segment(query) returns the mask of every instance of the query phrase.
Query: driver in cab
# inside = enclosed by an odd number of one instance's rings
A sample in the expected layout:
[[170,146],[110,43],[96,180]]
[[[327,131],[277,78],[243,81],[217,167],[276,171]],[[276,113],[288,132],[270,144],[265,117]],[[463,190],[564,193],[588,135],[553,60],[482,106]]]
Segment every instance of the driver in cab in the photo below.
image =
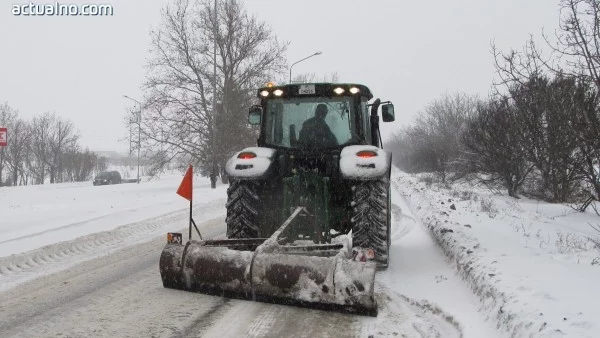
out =
[[334,147],[339,145],[337,139],[327,124],[325,118],[328,113],[328,107],[324,104],[318,104],[315,112],[315,116],[305,121],[300,132],[298,142],[303,146],[307,148],[313,148]]

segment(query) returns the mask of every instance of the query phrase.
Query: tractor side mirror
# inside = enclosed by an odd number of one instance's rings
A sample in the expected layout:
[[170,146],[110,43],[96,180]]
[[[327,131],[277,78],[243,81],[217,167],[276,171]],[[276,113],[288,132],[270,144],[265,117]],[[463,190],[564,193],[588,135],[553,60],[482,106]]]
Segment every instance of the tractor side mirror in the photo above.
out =
[[249,109],[248,118],[248,123],[251,125],[260,125],[261,121],[262,112],[262,108],[259,106],[254,106]]
[[382,108],[382,116],[383,122],[392,122],[395,120],[395,116],[394,107],[392,103],[388,103],[390,104],[383,105]]

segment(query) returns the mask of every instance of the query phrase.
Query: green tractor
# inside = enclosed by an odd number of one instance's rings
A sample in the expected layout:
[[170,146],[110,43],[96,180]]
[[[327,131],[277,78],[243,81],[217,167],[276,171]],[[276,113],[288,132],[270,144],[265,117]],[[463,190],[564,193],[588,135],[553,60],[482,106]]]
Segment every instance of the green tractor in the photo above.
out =
[[[388,102],[382,104],[379,99],[369,104],[372,95],[367,87],[358,84],[296,84],[262,88],[257,92],[262,104],[250,108],[249,124],[261,126],[257,147],[243,149],[228,162],[227,173],[232,180],[228,192],[227,215],[227,238],[253,238],[270,236],[290,214],[295,206],[302,205],[317,216],[317,228],[308,223],[295,227],[297,238],[310,239],[317,243],[329,243],[333,237],[352,232],[352,242],[355,247],[370,248],[375,251],[375,259],[380,267],[387,267],[389,258],[390,224],[389,184],[391,155],[381,149],[378,109],[382,105],[383,122],[394,121],[393,105]],[[315,125],[314,121],[322,121],[326,126]]]
[[164,286],[221,295],[241,295],[245,298],[268,301],[281,300],[288,304],[290,300],[309,306],[331,305],[376,314],[374,295],[375,268],[386,268],[389,263],[390,231],[390,183],[391,155],[382,149],[378,112],[380,106],[384,123],[394,121],[393,103],[374,100],[368,87],[357,84],[313,83],[267,86],[258,90],[260,104],[249,108],[249,124],[261,127],[256,147],[247,148],[237,153],[228,161],[226,169],[230,179],[227,207],[227,240],[218,240],[167,244],[161,258],[161,272]]

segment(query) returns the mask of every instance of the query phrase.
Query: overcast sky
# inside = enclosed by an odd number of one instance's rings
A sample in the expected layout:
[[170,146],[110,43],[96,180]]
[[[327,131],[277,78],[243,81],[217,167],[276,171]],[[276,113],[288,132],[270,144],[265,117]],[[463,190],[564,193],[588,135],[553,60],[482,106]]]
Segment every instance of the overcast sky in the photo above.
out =
[[[558,25],[558,0],[440,0],[418,1],[384,0],[305,0],[299,1],[245,0],[247,10],[269,24],[280,40],[289,41],[288,60],[289,64],[317,51],[324,53],[294,66],[294,73],[316,73],[318,77],[336,72],[340,81],[361,83],[369,86],[375,96],[395,103],[397,122],[384,128],[384,135],[400,125],[408,123],[427,103],[446,92],[459,91],[487,96],[494,76],[493,60],[490,51],[490,43],[493,39],[501,49],[520,48],[532,32],[538,38],[543,30],[552,32]],[[131,103],[123,98],[124,93],[138,99],[142,97],[141,85],[144,80],[150,29],[159,25],[161,9],[169,0],[115,1],[98,0],[97,4],[113,4],[115,14],[110,17],[68,17],[12,16],[12,4],[30,2],[18,0],[1,0],[0,5],[0,102],[6,102],[26,118],[48,110],[71,120],[81,132],[81,144],[93,150],[128,150],[128,143],[118,141],[128,135],[122,119]],[[69,0],[61,3],[90,3],[94,1]],[[46,4],[55,2],[41,0],[35,3]]]

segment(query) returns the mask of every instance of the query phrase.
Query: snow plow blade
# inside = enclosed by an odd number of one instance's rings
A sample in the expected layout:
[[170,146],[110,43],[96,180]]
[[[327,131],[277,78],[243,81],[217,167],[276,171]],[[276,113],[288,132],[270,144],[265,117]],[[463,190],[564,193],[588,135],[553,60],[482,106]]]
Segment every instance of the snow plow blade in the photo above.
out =
[[163,250],[160,259],[160,272],[164,287],[220,296],[307,307],[373,316],[377,316],[377,305],[374,298],[374,285],[376,265],[373,261],[359,262],[350,259],[347,246],[343,244],[326,244],[302,246],[298,245],[280,245],[277,240],[294,217],[305,208],[298,208],[294,213],[271,238],[190,241],[184,245],[176,243],[168,243]]

